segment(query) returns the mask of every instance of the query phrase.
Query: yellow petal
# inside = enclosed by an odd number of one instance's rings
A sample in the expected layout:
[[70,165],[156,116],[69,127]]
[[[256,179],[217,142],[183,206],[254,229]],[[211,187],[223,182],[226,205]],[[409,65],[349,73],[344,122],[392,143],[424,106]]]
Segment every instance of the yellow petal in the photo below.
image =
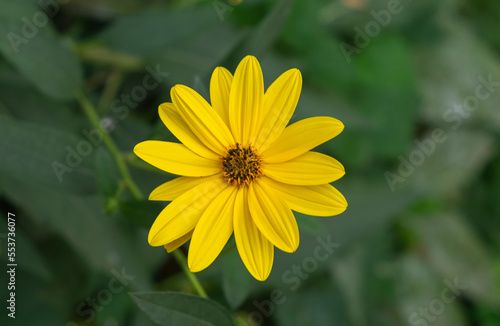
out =
[[160,246],[171,242],[183,236],[194,228],[202,215],[211,202],[227,185],[222,177],[217,178],[211,178],[188,191],[183,194],[170,203],[159,215],[156,219],[151,228],[148,237],[148,242],[153,246]]
[[193,231],[193,230],[183,236],[165,245],[164,246],[168,253],[172,252],[173,251],[181,246],[185,243],[191,238]]
[[264,176],[260,182],[267,184],[279,193],[280,197],[283,198],[290,208],[295,211],[308,215],[319,216],[333,216],[344,212],[347,207],[347,203],[343,195],[336,189],[332,186],[328,184],[313,186],[298,186],[280,183]]
[[154,189],[149,196],[149,200],[172,201],[184,193],[188,191],[196,186],[209,180],[209,178],[220,178],[220,175],[217,174],[212,176],[206,177],[179,177],[173,180],[167,182]]
[[220,116],[227,126],[229,126],[229,99],[231,86],[233,78],[232,74],[226,69],[222,67],[217,67],[214,71],[211,78],[210,83],[210,94],[211,104],[213,108]]
[[263,109],[264,85],[262,71],[259,63],[255,57],[251,56],[246,56],[240,63],[236,70],[231,87],[229,102],[229,118],[231,130],[235,140],[239,143],[245,146],[251,142],[253,145],[263,117]]
[[284,183],[296,185],[318,185],[330,183],[342,177],[345,173],[344,168],[340,162],[330,156],[315,152],[310,151],[297,157],[282,163],[273,163],[263,164],[262,168],[265,175],[273,179]]
[[294,216],[287,204],[279,197],[274,189],[268,187],[263,183],[250,184],[248,197],[249,203],[249,207],[253,221],[270,242],[280,249],[286,252],[294,252],[297,248],[299,244],[299,233],[297,224]]
[[238,192],[235,203],[234,216],[234,234],[237,247],[241,258],[246,267],[253,277],[260,281],[266,280],[271,272],[274,256],[274,247],[271,243],[259,230],[253,221],[249,208],[248,201],[248,189],[245,187],[238,190]]
[[300,96],[302,85],[302,77],[299,69],[290,69],[281,75],[267,90],[264,96],[264,118],[254,145],[258,150],[263,151],[271,145],[274,141],[282,132],[285,128],[294,112]]
[[218,156],[216,153],[211,150],[204,144],[199,139],[182,118],[176,108],[172,103],[164,103],[159,106],[159,116],[167,128],[173,133],[175,137],[187,147],[197,154],[205,158],[217,160]]
[[264,162],[271,163],[279,163],[287,161],[302,154],[338,135],[343,130],[344,126],[339,120],[329,117],[315,117],[305,119],[297,122],[287,127],[269,148],[262,153]]
[[145,141],[136,145],[133,152],[139,157],[150,164],[167,172],[179,175],[197,177],[213,175],[220,172],[220,164],[215,160],[210,160],[196,154],[192,151],[182,144],[169,142],[157,141]]
[[196,227],[193,234],[189,249],[188,258],[188,263],[189,269],[193,272],[197,272],[203,270],[211,264],[221,252],[233,232],[233,225],[234,203],[237,191],[237,187],[227,187],[212,201],[203,214]]
[[231,145],[234,144],[234,140],[228,128],[222,119],[205,100],[196,92],[190,88],[182,85],[177,85],[172,88],[171,93],[172,100],[178,111],[189,127],[206,146],[216,153],[221,154]]

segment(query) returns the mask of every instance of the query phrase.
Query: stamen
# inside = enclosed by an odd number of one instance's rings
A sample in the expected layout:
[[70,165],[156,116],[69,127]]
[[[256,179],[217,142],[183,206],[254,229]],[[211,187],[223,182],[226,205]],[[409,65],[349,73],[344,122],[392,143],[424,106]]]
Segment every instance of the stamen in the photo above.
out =
[[248,185],[259,177],[263,174],[261,167],[262,163],[262,159],[251,145],[244,147],[238,143],[235,144],[237,145],[229,147],[225,154],[219,158],[221,165],[221,170],[228,183],[234,186],[243,187]]

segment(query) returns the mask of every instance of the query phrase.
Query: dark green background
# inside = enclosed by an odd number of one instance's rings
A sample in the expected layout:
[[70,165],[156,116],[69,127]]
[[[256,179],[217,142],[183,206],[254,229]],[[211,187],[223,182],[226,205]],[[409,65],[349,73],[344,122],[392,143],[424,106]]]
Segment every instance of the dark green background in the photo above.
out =
[[[482,78],[500,82],[500,7],[496,0],[403,0],[386,25],[381,27],[372,13],[388,12],[394,1],[250,0],[239,3],[216,1],[65,0],[63,5],[55,1],[2,0],[0,7],[0,212],[2,325],[127,325],[142,326],[155,325],[148,314],[165,326],[168,313],[180,309],[199,319],[177,325],[200,325],[199,320],[216,320],[215,325],[226,325],[230,314],[239,326],[262,317],[265,325],[390,325],[500,325],[500,157],[497,150],[500,133],[500,86],[483,87],[476,108],[470,112],[455,109],[466,101],[472,105]],[[310,116],[334,116],[345,124],[344,132],[318,149],[335,157],[346,167],[346,176],[334,184],[346,197],[350,207],[342,215],[326,219],[296,214],[301,230],[301,245],[295,254],[276,253],[273,271],[266,282],[258,282],[245,270],[231,240],[220,258],[199,276],[210,297],[231,311],[224,313],[218,305],[170,293],[166,297],[130,292],[157,291],[194,292],[171,255],[147,244],[148,227],[165,204],[138,202],[120,187],[120,177],[111,155],[103,144],[92,145],[80,162],[59,181],[53,169],[53,161],[67,165],[67,154],[78,149],[93,128],[74,96],[82,90],[92,102],[130,166],[133,177],[145,195],[172,176],[143,164],[131,153],[134,145],[146,139],[175,140],[156,115],[159,104],[170,100],[169,89],[176,84],[189,85],[208,98],[210,74],[217,65],[232,70],[246,54],[256,55],[263,68],[266,87],[283,72],[294,67],[301,69],[305,84],[292,122]],[[8,211],[16,215],[17,308],[15,321],[7,317],[6,239]],[[339,244],[326,261],[313,260],[319,237]],[[439,305],[446,283],[456,281],[466,287],[453,302]],[[133,279],[109,298],[101,297],[122,270]],[[155,68],[169,74],[150,90],[144,90],[143,79]],[[372,36],[347,58],[341,48],[354,45],[367,26]],[[164,306],[159,313],[144,306],[149,299]],[[81,303],[97,296],[98,305],[93,310]],[[433,131],[441,129],[442,141],[431,143]],[[310,272],[293,275],[304,263]],[[419,314],[421,309],[430,309],[430,320]],[[394,180],[394,189],[386,179]]]

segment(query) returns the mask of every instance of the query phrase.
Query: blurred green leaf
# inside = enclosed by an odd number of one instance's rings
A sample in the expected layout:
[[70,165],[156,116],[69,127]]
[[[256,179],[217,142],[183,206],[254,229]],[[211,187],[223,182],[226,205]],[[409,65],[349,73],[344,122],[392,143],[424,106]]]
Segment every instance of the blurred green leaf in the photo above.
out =
[[[477,40],[476,36],[466,29],[462,22],[450,18],[446,20],[441,23],[446,26],[446,32],[444,40],[438,46],[420,49],[417,53],[417,63],[420,76],[420,90],[423,96],[423,102],[422,106],[424,118],[440,125],[446,125],[460,128],[467,125],[475,125],[484,130],[486,128],[497,130],[500,126],[500,116],[498,112],[498,104],[500,100],[500,93],[498,86],[500,79],[500,67],[496,53],[491,52],[489,48]],[[466,100],[469,107],[474,108],[474,99],[478,103],[476,109],[469,111],[464,108]],[[489,80],[493,82],[485,82],[481,80]],[[478,93],[483,99],[478,99]],[[482,87],[477,94],[478,87]],[[490,85],[485,87],[485,83]]]
[[[131,118],[122,119],[118,118],[111,118],[111,123],[112,129],[108,132],[111,134],[117,145],[124,152],[128,152],[132,151],[133,147],[140,141],[147,139],[150,134],[152,129],[151,126],[144,121],[139,119],[135,119],[131,117]],[[157,112],[157,107],[152,106],[147,109],[152,111]]]
[[96,314],[96,318],[94,322],[97,325],[105,325],[111,323],[115,323],[115,325],[123,325],[129,323],[130,315],[130,311],[134,306],[132,301],[126,292],[113,296],[113,300],[105,306],[106,308],[101,311]]
[[74,52],[58,38],[50,25],[50,19],[45,12],[37,8],[34,1],[25,1],[5,0],[0,3],[0,34],[5,36],[0,39],[0,53],[42,92],[51,97],[59,99],[71,99],[77,89],[81,88],[82,80],[82,72],[77,58]]
[[[395,301],[402,324],[409,323],[413,325],[432,322],[432,325],[447,326],[451,325],[464,326],[468,324],[462,311],[463,307],[460,303],[461,296],[455,297],[452,303],[443,303],[442,296],[443,290],[448,288],[447,284],[426,264],[419,257],[412,253],[408,253],[399,259],[398,263],[394,266],[396,270],[394,283],[395,289]],[[458,283],[464,284],[460,277]],[[448,279],[453,284],[454,278]],[[451,297],[448,293],[446,298]],[[444,307],[436,309],[436,307],[440,307]],[[439,314],[432,312],[440,312]]]
[[87,124],[83,117],[76,115],[69,102],[62,102],[52,98],[48,97],[39,91],[33,83],[25,77],[21,75],[8,63],[0,60],[0,106],[6,110],[5,114],[20,120],[36,123],[43,126],[75,133],[80,131]]
[[[16,307],[15,319],[7,316],[10,311],[4,308],[4,313],[0,314],[0,324],[12,326],[25,325],[65,325],[66,321],[59,310],[58,307],[54,306],[53,297],[49,296],[48,293],[53,294],[52,292],[54,287],[50,284],[43,281],[24,270],[18,269],[16,272],[16,287],[15,291]],[[11,291],[7,291],[8,277],[10,275],[3,271],[0,276],[0,282],[5,285],[5,289],[0,292],[0,300],[6,304]]]
[[120,203],[120,210],[122,214],[126,219],[132,223],[137,226],[146,228],[150,228],[156,218],[165,206],[165,205],[160,202],[154,201],[142,200],[144,201],[131,200]]
[[[417,145],[414,146],[411,152],[403,157],[413,168],[410,167],[408,173],[401,174],[399,171],[404,164],[402,160],[399,161],[399,166],[392,171],[403,177],[404,183],[395,185],[397,190],[399,186],[407,187],[411,187],[422,193],[428,193],[444,195],[462,187],[479,174],[479,172],[491,158],[495,150],[495,142],[488,134],[480,132],[471,132],[467,130],[451,130],[442,132],[444,136],[439,138],[444,142],[435,142],[431,132],[424,134],[419,140],[422,144],[426,142],[435,144],[434,150],[427,154]],[[414,159],[418,155],[413,153],[420,153],[422,159]],[[419,162],[419,164],[413,164],[410,162]],[[431,145],[424,145],[431,149]]]
[[348,247],[344,247],[332,262],[331,267],[333,281],[337,286],[345,299],[349,318],[349,324],[355,326],[380,325],[395,326],[403,325],[393,317],[394,303],[394,290],[393,285],[395,273],[394,262],[397,256],[397,245],[395,232],[375,232],[369,237],[363,239]]
[[253,55],[258,57],[263,56],[266,51],[271,47],[278,38],[287,20],[293,0],[280,0],[267,14],[263,20],[259,24],[252,32],[252,33],[237,50],[233,57],[238,58],[242,58],[246,55]]
[[312,40],[312,36],[317,35],[321,32],[319,21],[319,15],[322,5],[319,0],[296,0],[292,2],[291,11],[281,33],[281,38],[283,42],[292,47],[299,50],[306,50],[310,45]]
[[107,197],[114,196],[118,188],[119,180],[119,176],[116,165],[108,151],[101,147],[99,147],[96,152],[94,159],[94,163],[96,174],[96,178],[97,186],[103,195]]
[[18,181],[10,178],[5,180],[10,192],[6,195],[10,202],[29,213],[30,220],[44,228],[62,236],[72,248],[81,255],[86,263],[92,270],[103,272],[114,277],[116,273],[124,273],[132,277],[128,282],[130,289],[150,289],[150,277],[163,251],[154,250],[148,245],[146,232],[132,228],[126,223],[118,219],[113,219],[103,213],[104,199],[100,196],[76,196],[69,194],[63,194],[50,189],[31,184],[28,180]]
[[[366,309],[368,299],[366,291],[367,283],[367,269],[366,262],[367,248],[363,248],[359,245],[355,245],[355,247],[350,251],[350,255],[345,255],[342,257],[337,257],[332,265],[332,272],[335,277],[334,282],[338,283],[339,289],[343,296],[347,306],[347,314],[349,317],[349,322],[354,326],[359,326],[366,325],[367,314]],[[379,302],[384,300],[379,297]],[[378,293],[380,297],[382,295]]]
[[376,127],[374,131],[367,134],[366,139],[372,146],[377,148],[377,155],[384,157],[394,158],[406,150],[414,134],[414,123],[417,111],[416,76],[413,66],[411,49],[400,36],[379,35],[376,43],[371,44],[353,59],[356,73],[355,78],[356,82],[352,92],[352,101],[359,110],[365,114]]
[[[500,197],[500,156],[498,152],[495,158],[490,162],[479,178],[473,179],[471,186],[467,188],[464,197],[469,199],[460,204],[460,208],[464,211],[467,217],[467,222],[471,224],[473,228],[478,230],[478,235],[487,243],[491,244],[492,249],[496,250],[500,249],[500,239],[496,231],[500,229],[500,219],[496,218],[500,215],[500,201],[496,200]],[[499,286],[500,284],[500,272],[499,274]]]
[[449,280],[458,279],[460,284],[467,286],[465,292],[484,303],[499,307],[500,294],[496,292],[498,287],[494,270],[494,264],[485,247],[470,228],[465,224],[460,216],[452,214],[442,214],[444,215],[422,218],[415,218],[406,221],[409,228],[415,232],[420,240],[420,246],[424,251],[430,262],[434,266]]
[[170,93],[170,86],[177,84],[183,84],[191,87],[200,93],[205,99],[209,100],[209,77],[217,65],[221,64],[231,53],[241,41],[245,32],[230,24],[221,24],[219,23],[212,26],[208,26],[200,30],[191,38],[180,42],[174,46],[168,48],[163,51],[147,57],[147,62],[151,65],[169,73],[168,82],[162,83],[162,88],[166,89],[167,97]]
[[346,97],[352,90],[355,86],[356,81],[355,76],[354,65],[348,63],[339,45],[340,40],[321,31],[308,36],[306,40],[303,44],[303,48],[299,48],[299,51],[304,53],[304,68],[307,78],[312,82],[336,90],[340,96]]
[[366,271],[365,261],[366,259],[366,250],[358,245],[352,250],[350,255],[341,258],[337,258],[332,265],[332,270],[338,285],[339,289],[343,296],[347,304],[347,313],[350,323],[354,326],[361,326],[366,325],[366,319],[367,317],[365,303],[367,300],[365,287],[368,285],[364,282]]
[[[25,231],[34,238],[40,235],[44,235],[37,242],[37,248],[42,255],[48,266],[53,277],[47,282],[41,282],[34,288],[32,293],[38,292],[35,296],[45,296],[48,291],[52,294],[44,300],[61,311],[67,311],[71,314],[75,313],[78,304],[76,300],[83,300],[84,297],[93,296],[96,291],[100,290],[105,282],[110,278],[102,273],[89,274],[90,270],[85,260],[73,247],[68,245],[67,241],[58,233],[48,229],[43,225],[33,220],[29,222],[25,220],[28,229]],[[37,229],[33,230],[30,225],[37,224]],[[74,301],[67,299],[72,297]],[[58,286],[63,283],[65,286]]]
[[139,56],[146,56],[163,51],[167,48],[194,38],[200,32],[218,23],[217,13],[211,8],[188,8],[190,9],[174,10],[160,9],[148,10],[120,17],[97,38],[108,46],[116,50]]
[[250,294],[252,287],[255,281],[244,265],[240,258],[236,249],[235,249],[220,258],[223,271],[222,275],[223,275],[222,287],[227,302],[233,310],[238,308]]
[[496,31],[498,24],[498,17],[500,17],[500,8],[495,0],[479,0],[475,1],[467,1],[463,4],[464,6],[463,10],[465,15],[471,18],[472,21],[479,36],[490,43],[498,50],[500,50],[500,35],[494,32]]
[[50,186],[57,190],[68,191],[75,193],[95,193],[95,186],[93,182],[94,173],[89,167],[87,157],[95,149],[90,142],[78,138],[71,134],[29,123],[21,122],[0,117],[0,129],[2,133],[0,140],[0,173],[5,173],[15,178]]
[[322,218],[320,217],[306,215],[296,212],[294,212],[299,228],[299,229],[309,233],[313,235],[316,235],[321,234],[325,232],[325,227]]
[[349,205],[344,213],[335,217],[323,219],[327,229],[337,241],[343,244],[356,242],[384,229],[402,212],[410,205],[420,198],[421,194],[417,191],[413,189],[401,189],[392,193],[383,178],[382,171],[377,178],[372,178],[357,176],[345,176],[334,185],[345,197]]
[[189,294],[173,292],[134,292],[129,294],[139,307],[154,321],[159,325],[207,326],[211,325],[216,326],[230,326],[234,325],[229,312],[219,304],[211,300],[202,298]]
[[273,319],[281,326],[323,325],[346,325],[346,308],[343,300],[338,292],[332,290],[329,283],[322,282],[311,286],[306,291],[299,293],[287,293],[280,298],[279,304],[273,305],[273,310],[276,309],[276,314],[273,315]]
[[[282,36],[282,40],[285,44],[301,54],[304,65],[305,78],[314,83],[324,85],[335,89],[341,91],[339,95],[349,92],[352,86],[354,73],[353,66],[348,63],[340,47],[341,41],[336,35],[329,33],[321,23],[322,17],[322,13],[328,11],[327,7],[320,0],[295,0],[293,3],[292,11],[283,31]],[[342,5],[338,4],[336,8],[342,9]]]
[[131,323],[132,326],[156,326],[157,324],[153,321],[145,314],[140,309],[140,308],[135,305],[133,305],[134,311],[133,321]]
[[[17,262],[19,268],[46,281],[52,278],[53,276],[42,255],[40,255],[39,250],[33,240],[28,237],[21,228],[17,225],[14,238],[16,245],[16,256],[21,257]],[[1,237],[3,235],[8,234],[3,232],[8,232],[7,219],[0,219],[0,241],[2,245],[1,251],[2,253],[1,257],[3,262],[7,265],[7,238]],[[2,211],[2,216],[7,216],[7,212]],[[16,222],[20,221],[20,217],[17,217]]]

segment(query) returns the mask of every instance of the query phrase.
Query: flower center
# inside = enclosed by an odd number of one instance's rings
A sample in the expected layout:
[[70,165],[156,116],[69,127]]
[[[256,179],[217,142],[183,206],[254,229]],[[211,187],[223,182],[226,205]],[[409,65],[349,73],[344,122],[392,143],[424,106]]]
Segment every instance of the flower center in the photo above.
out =
[[243,187],[248,185],[263,174],[261,167],[262,159],[256,152],[254,148],[250,145],[246,147],[241,146],[238,142],[236,145],[229,147],[225,155],[221,156],[219,160],[222,166],[221,170],[228,183],[234,186]]

